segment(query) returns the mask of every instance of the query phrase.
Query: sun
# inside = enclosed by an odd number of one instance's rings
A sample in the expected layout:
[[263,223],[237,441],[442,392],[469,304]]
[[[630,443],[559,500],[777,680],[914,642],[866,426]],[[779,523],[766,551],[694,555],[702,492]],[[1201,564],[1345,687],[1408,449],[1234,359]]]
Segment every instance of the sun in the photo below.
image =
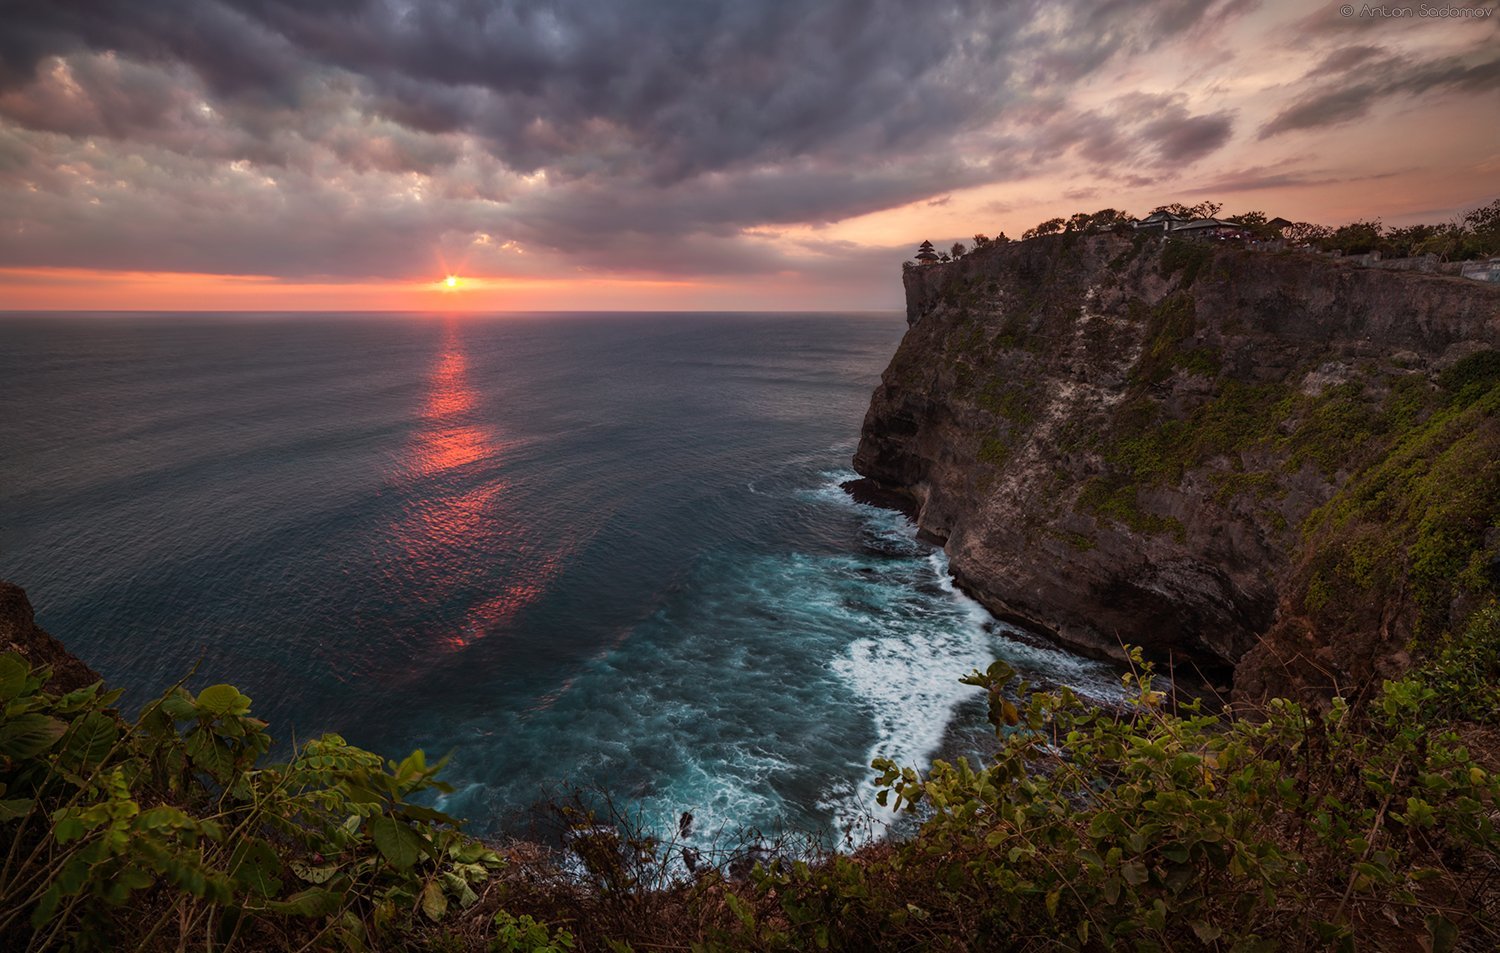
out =
[[458,277],[454,275],[448,275],[443,284],[449,289],[453,289],[457,288],[459,281]]

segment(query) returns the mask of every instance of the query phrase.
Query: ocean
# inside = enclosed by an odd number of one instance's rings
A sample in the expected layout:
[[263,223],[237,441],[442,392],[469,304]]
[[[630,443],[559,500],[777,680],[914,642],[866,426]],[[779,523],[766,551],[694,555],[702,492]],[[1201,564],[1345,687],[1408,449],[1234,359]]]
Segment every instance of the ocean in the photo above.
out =
[[980,699],[957,678],[999,656],[1036,678],[1108,699],[1119,684],[1111,669],[1044,646],[993,620],[949,583],[944,559],[900,514],[855,503],[841,491],[871,391],[906,327],[900,314],[256,315],[0,315],[0,576],[26,587],[42,625],[128,694],[132,708],[194,670],[189,686],[235,683],[282,743],[330,731],[395,758],[415,747],[452,756],[443,806],[486,834],[522,833],[536,804],[576,788],[609,798],[651,828],[668,829],[688,810],[706,842],[729,831],[800,832],[835,842],[868,822],[872,756],[922,766],[964,720],[982,722]]

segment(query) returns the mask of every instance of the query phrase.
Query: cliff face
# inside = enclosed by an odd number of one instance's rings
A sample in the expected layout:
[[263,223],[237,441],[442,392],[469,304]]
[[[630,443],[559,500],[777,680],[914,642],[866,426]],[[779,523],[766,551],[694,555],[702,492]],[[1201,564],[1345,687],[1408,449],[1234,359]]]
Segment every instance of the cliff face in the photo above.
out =
[[1233,668],[1239,692],[1311,692],[1400,668],[1409,643],[1453,627],[1495,590],[1489,572],[1499,554],[1500,461],[1500,289],[1455,279],[1353,268],[1310,256],[1111,236],[1062,236],[979,250],[953,263],[905,270],[909,330],[873,397],[854,464],[875,491],[905,497],[924,531],[945,542],[958,583],[998,615],[1030,625],[1090,655],[1118,656],[1122,641],[1202,668],[1217,681]]
[[84,687],[100,680],[100,676],[72,654],[57,640],[35,624],[33,610],[23,588],[0,579],[0,652],[14,651],[26,658],[33,668],[49,666],[53,673],[47,685],[49,691],[60,694]]

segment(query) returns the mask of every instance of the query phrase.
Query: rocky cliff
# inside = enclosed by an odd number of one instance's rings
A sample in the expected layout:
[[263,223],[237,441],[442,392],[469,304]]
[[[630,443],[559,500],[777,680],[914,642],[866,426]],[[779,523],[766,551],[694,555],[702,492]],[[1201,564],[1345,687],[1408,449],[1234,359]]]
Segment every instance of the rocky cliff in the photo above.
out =
[[66,693],[99,681],[101,677],[66,649],[63,644],[35,624],[33,609],[23,588],[0,579],[0,652],[11,651],[19,653],[33,668],[50,667],[52,674],[46,689],[55,693]]
[[1232,674],[1239,695],[1340,691],[1403,667],[1410,646],[1452,630],[1500,587],[1500,288],[1454,278],[1360,269],[1318,257],[1140,237],[1061,235],[978,250],[952,264],[905,268],[909,329],[872,399],[854,464],[866,493],[906,502],[924,531],[945,544],[956,580],[990,609],[1088,654],[1118,656],[1122,642],[1201,670],[1218,684]]

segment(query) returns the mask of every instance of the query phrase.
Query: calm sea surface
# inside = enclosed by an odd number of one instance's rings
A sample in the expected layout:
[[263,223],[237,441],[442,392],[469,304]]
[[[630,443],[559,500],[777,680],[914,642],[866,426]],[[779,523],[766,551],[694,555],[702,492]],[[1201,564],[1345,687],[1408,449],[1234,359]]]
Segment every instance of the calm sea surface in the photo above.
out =
[[1114,681],[1107,669],[1018,641],[948,584],[942,554],[919,542],[900,515],[852,503],[840,491],[871,391],[905,328],[900,315],[714,315],[362,316],[0,316],[0,576],[27,587],[42,624],[139,703],[202,661],[194,685],[230,680],[251,696],[280,739],[332,731],[386,754],[454,752],[448,808],[487,832],[515,829],[528,806],[566,785],[601,788],[663,826],[692,809],[700,831],[746,826],[834,833],[869,802],[868,761],[878,753],[915,765],[935,751],[955,710],[973,694],[956,677],[1000,654],[1027,670],[1105,695]]

